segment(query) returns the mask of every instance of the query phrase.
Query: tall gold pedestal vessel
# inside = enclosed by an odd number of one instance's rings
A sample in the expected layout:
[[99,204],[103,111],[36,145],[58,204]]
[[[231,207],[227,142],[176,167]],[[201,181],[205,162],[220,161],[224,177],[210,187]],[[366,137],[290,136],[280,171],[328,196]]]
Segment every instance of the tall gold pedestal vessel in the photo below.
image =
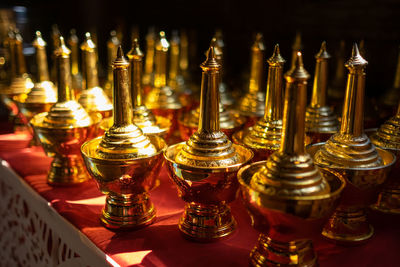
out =
[[129,63],[123,56],[122,48],[118,47],[117,57],[113,63],[114,79],[114,107],[113,126],[101,137],[96,138],[87,142],[80,148],[87,168],[90,174],[96,181],[100,190],[107,195],[106,203],[101,216],[101,222],[109,229],[126,229],[142,227],[149,224],[155,219],[156,213],[154,206],[150,199],[148,192],[153,186],[163,161],[162,153],[166,148],[166,144],[162,138],[155,136],[145,136],[142,132],[133,122],[131,97],[129,91]]
[[178,127],[177,120],[178,122],[178,116],[182,106],[176,93],[173,89],[167,85],[167,58],[170,45],[167,40],[163,31],[160,32],[160,37],[155,46],[155,63],[154,86],[147,95],[144,102],[145,106],[152,111],[155,115],[164,117],[172,123],[167,141],[169,143],[175,143],[179,138],[179,134],[175,132]]
[[239,170],[238,176],[244,201],[252,220],[253,227],[261,232],[258,242],[250,254],[250,266],[318,266],[317,257],[313,249],[311,238],[320,233],[324,223],[336,206],[345,184],[344,180],[338,173],[326,171],[320,171],[313,161],[311,156],[305,152],[304,139],[305,126],[304,128],[307,82],[309,75],[304,68],[301,53],[297,53],[294,67],[285,75],[286,83],[285,100],[281,146],[279,150],[272,154],[267,161],[256,162]]
[[[41,34],[38,30],[36,33],[36,38],[33,43],[36,50],[36,58],[38,73],[38,81],[40,82],[34,84],[34,86],[28,94],[22,94],[14,97],[20,111],[24,117],[24,121],[27,125],[34,115],[44,112],[48,112],[53,104],[57,102],[57,92],[55,87],[53,83],[49,79],[49,74],[47,62],[46,49],[46,42],[42,39]],[[32,144],[33,145],[40,145],[40,141],[34,138]]]
[[391,152],[395,155],[397,160],[390,173],[387,181],[383,189],[380,193],[377,201],[373,206],[373,208],[382,212],[394,214],[400,214],[400,180],[398,176],[398,172],[400,171],[400,163],[399,159],[400,155],[400,104],[399,102],[396,115],[391,118],[384,123],[371,137],[371,141],[375,146],[380,148]]
[[326,50],[326,42],[324,41],[321,46],[319,53],[315,56],[316,60],[316,64],[313,87],[312,96],[310,105],[306,109],[306,131],[311,139],[311,143],[324,142],[333,134],[339,130],[339,122],[331,107],[327,106],[326,95],[327,97],[328,68],[328,60],[330,56]]
[[395,156],[389,152],[375,147],[364,132],[363,125],[365,76],[364,70],[367,63],[360,55],[357,45],[354,44],[351,59],[345,63],[349,71],[340,131],[334,135],[325,143],[312,145],[308,150],[314,157],[315,162],[320,168],[337,172],[344,176],[347,182],[340,205],[325,226],[322,234],[329,239],[344,244],[355,244],[368,240],[373,234],[373,227],[368,223],[365,212],[366,207],[373,203],[376,199],[378,187],[384,182],[391,167],[395,160]]
[[71,86],[70,61],[70,50],[64,45],[64,39],[60,36],[60,46],[55,51],[57,80],[58,94],[58,102],[51,107],[49,112],[46,112],[35,115],[30,122],[47,155],[54,158],[47,178],[49,183],[53,185],[69,185],[78,184],[86,181],[89,177],[85,169],[80,152],[80,146],[90,137],[96,122],[92,119],[79,103],[74,100],[74,95]]
[[241,115],[248,117],[250,121],[254,124],[258,119],[262,118],[264,114],[265,102],[265,93],[262,89],[263,81],[264,61],[264,53],[265,49],[262,34],[258,33],[256,36],[255,41],[251,49],[251,60],[250,79],[248,89],[246,93],[242,96],[238,102],[237,109]]
[[235,199],[238,186],[236,175],[239,167],[250,161],[253,155],[250,150],[238,145],[232,144],[224,133],[220,129],[218,108],[219,104],[219,97],[218,90],[220,66],[215,57],[213,45],[207,52],[207,59],[201,66],[203,72],[202,77],[200,111],[198,131],[194,133],[186,143],[181,143],[170,146],[164,154],[171,179],[176,183],[179,195],[186,203],[184,213],[179,222],[179,230],[190,239],[205,242],[219,239],[232,233],[236,227],[236,223],[232,215],[228,204]]
[[97,65],[97,61],[96,46],[92,40],[90,33],[86,33],[86,39],[84,43],[80,46],[82,52],[83,72],[83,89],[79,96],[78,102],[86,109],[89,114],[99,113],[105,118],[112,116],[112,104],[111,102],[103,90],[99,85]]
[[236,132],[232,138],[234,142],[245,146],[253,150],[254,154],[253,161],[258,161],[265,160],[275,151],[279,149],[281,141],[283,101],[282,100],[282,86],[283,66],[285,61],[280,54],[278,43],[274,49],[272,57],[268,59],[269,66],[268,73],[267,88],[264,117],[258,120],[254,126],[250,128]]

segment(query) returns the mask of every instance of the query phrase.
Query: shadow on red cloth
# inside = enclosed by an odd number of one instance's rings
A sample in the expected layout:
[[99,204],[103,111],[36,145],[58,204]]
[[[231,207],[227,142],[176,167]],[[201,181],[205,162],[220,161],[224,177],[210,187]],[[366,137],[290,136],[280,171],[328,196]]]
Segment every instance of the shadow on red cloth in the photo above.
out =
[[[184,202],[178,198],[176,188],[167,176],[165,168],[163,168],[160,175],[161,185],[150,194],[157,210],[157,220],[150,226],[136,231],[122,232],[109,231],[100,224],[99,217],[105,198],[98,190],[95,181],[91,180],[81,185],[72,187],[53,187],[47,184],[46,175],[51,161],[40,148],[20,148],[18,142],[19,137],[15,135],[0,139],[0,157],[6,160],[15,171],[24,178],[27,183],[53,206],[57,211],[90,239],[97,246],[122,266],[248,266],[248,256],[257,239],[258,234],[250,225],[250,219],[240,199],[235,200],[232,204],[232,212],[238,223],[238,229],[233,235],[219,242],[207,244],[195,243],[184,239],[178,230],[177,223],[183,211]],[[336,245],[327,241],[320,236],[314,237],[314,245],[319,257],[320,266],[334,267],[341,266],[373,267],[380,266],[390,267],[398,266],[398,254],[400,250],[400,216],[391,216],[371,211],[370,220],[375,228],[375,236],[364,245],[355,247],[345,247]],[[13,140],[18,140],[11,145],[1,140]]]

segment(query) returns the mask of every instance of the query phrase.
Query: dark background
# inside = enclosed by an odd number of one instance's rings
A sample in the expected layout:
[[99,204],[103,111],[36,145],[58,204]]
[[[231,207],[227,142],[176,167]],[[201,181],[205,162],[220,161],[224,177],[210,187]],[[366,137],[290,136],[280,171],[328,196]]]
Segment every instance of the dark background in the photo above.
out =
[[[392,85],[400,40],[400,0],[337,0],[333,1],[307,0],[292,1],[284,0],[267,1],[259,0],[235,1],[223,0],[219,1],[213,0],[194,1],[182,0],[158,1],[122,1],[118,0],[108,1],[85,0],[31,1],[1,1],[0,8],[21,5],[27,7],[27,22],[23,37],[29,42],[33,39],[35,29],[40,29],[49,43],[51,25],[57,23],[62,33],[67,36],[70,28],[76,28],[81,39],[85,31],[97,31],[100,62],[104,69],[106,58],[105,44],[111,29],[120,28],[124,33],[124,50],[129,51],[129,34],[133,25],[139,26],[142,42],[149,26],[156,26],[158,30],[166,30],[168,38],[171,30],[185,28],[192,31],[190,38],[196,45],[197,57],[190,64],[198,71],[198,65],[204,58],[203,53],[207,48],[216,28],[221,28],[225,36],[228,77],[240,85],[240,79],[247,70],[249,63],[249,51],[255,31],[261,31],[264,35],[267,56],[271,56],[274,43],[279,43],[283,57],[287,60],[286,70],[290,64],[291,46],[296,32],[302,32],[303,52],[306,69],[312,74],[314,70],[314,55],[318,52],[321,41],[326,40],[329,52],[334,55],[341,39],[346,41],[347,53],[350,57],[352,43],[365,39],[366,58],[369,62],[367,69],[367,93],[372,96],[378,96]],[[331,66],[335,65],[334,57],[331,61]]]

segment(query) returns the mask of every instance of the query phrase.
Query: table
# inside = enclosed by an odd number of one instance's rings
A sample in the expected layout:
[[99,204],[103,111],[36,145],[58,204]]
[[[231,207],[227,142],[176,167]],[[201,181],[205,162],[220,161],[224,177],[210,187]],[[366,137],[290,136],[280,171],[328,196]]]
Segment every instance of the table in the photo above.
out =
[[[28,147],[29,136],[22,134],[2,134],[0,138],[0,156],[2,160],[0,166],[0,213],[2,217],[0,221],[0,266],[211,266],[248,266],[248,256],[259,235],[250,225],[250,219],[239,198],[231,204],[232,211],[238,223],[238,229],[233,235],[221,241],[205,244],[188,241],[178,231],[177,222],[183,210],[184,202],[178,198],[174,184],[169,179],[164,168],[160,174],[161,185],[150,194],[157,209],[157,220],[150,226],[139,230],[119,232],[106,229],[99,223],[99,215],[104,203],[105,198],[98,190],[93,180],[78,186],[68,187],[51,187],[46,182],[46,176],[51,159],[45,156],[41,147]],[[370,218],[375,227],[376,234],[368,243],[357,247],[341,247],[327,241],[320,236],[315,237],[315,249],[318,254],[320,266],[383,266],[392,267],[400,265],[397,254],[400,250],[400,216],[392,216],[371,212]]]

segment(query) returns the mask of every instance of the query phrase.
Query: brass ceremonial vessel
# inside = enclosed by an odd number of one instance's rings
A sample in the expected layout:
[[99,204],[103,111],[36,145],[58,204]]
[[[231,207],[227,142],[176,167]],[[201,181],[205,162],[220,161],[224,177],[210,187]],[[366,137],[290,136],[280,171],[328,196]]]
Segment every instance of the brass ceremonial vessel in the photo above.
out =
[[239,145],[233,144],[220,129],[218,108],[219,104],[219,97],[218,90],[220,65],[216,59],[213,45],[208,49],[206,61],[201,64],[202,76],[199,123],[198,130],[186,142],[173,145],[166,150],[164,154],[170,177],[176,183],[178,194],[186,203],[184,212],[179,222],[179,230],[189,239],[206,242],[219,239],[232,233],[236,227],[236,223],[232,215],[228,204],[235,199],[238,186],[236,176],[237,172],[242,165],[250,161],[253,155],[251,151]]
[[400,170],[400,162],[398,159],[400,156],[400,102],[399,102],[396,114],[384,123],[380,127],[375,133],[371,135],[371,141],[375,146],[380,148],[391,152],[395,155],[397,160],[391,171],[385,184],[382,190],[379,194],[377,202],[372,206],[375,209],[384,212],[394,214],[400,214],[400,180],[397,175]]
[[326,42],[324,41],[321,46],[320,50],[316,56],[316,65],[313,85],[312,96],[310,105],[306,109],[306,132],[310,137],[312,143],[323,142],[327,140],[333,134],[339,130],[339,122],[332,108],[328,106],[326,97],[327,95],[328,73],[328,61],[330,57],[326,49]]
[[36,60],[38,72],[38,82],[34,84],[33,88],[31,90],[28,94],[21,94],[14,97],[14,101],[15,100],[19,108],[25,119],[25,122],[28,123],[32,119],[34,115],[44,112],[48,112],[53,104],[57,102],[57,93],[56,89],[54,85],[49,79],[49,74],[47,61],[46,48],[46,43],[43,39],[40,32],[37,30],[35,39],[33,45],[36,50]]
[[71,85],[70,62],[70,50],[65,46],[64,39],[60,36],[60,45],[55,51],[57,82],[58,98],[57,103],[52,106],[49,111],[35,115],[30,122],[47,155],[54,158],[47,178],[48,182],[53,185],[71,185],[81,183],[89,179],[80,152],[80,147],[92,134],[94,128],[99,121],[96,117],[91,118],[79,103],[74,100],[74,94]]
[[[130,64],[129,73],[130,71],[130,94],[132,98],[132,107],[133,123],[140,128],[145,135],[157,135],[165,139],[168,137],[168,133],[171,126],[171,122],[168,119],[161,116],[156,116],[144,105],[143,100],[142,75],[143,59],[143,54],[139,46],[138,39],[134,39],[131,50],[127,54]],[[103,120],[100,124],[100,129],[103,133],[113,125],[113,118],[111,117]]]
[[273,55],[268,60],[269,67],[268,71],[267,88],[265,104],[265,112],[263,118],[259,119],[254,126],[237,132],[234,134],[232,138],[234,142],[245,146],[252,149],[254,153],[253,161],[265,160],[275,151],[279,149],[281,141],[282,126],[283,104],[282,94],[283,66],[285,61],[280,54],[279,45],[277,44],[274,49]]
[[345,184],[343,177],[338,173],[324,170],[320,171],[313,161],[311,155],[306,153],[304,144],[306,95],[308,74],[303,66],[301,52],[297,53],[294,67],[285,74],[286,84],[282,137],[280,149],[271,155],[267,161],[260,161],[244,167],[238,171],[238,179],[240,183],[243,198],[252,220],[253,227],[261,232],[257,243],[250,255],[250,266],[318,266],[317,258],[313,249],[311,238],[319,235],[324,223],[336,206]]
[[98,73],[97,66],[97,59],[96,46],[92,40],[89,32],[85,34],[86,39],[80,47],[82,52],[83,72],[83,89],[79,96],[78,102],[86,109],[89,114],[97,113],[101,114],[104,119],[111,116],[113,107],[111,102],[107,96],[104,91],[99,85]]
[[6,45],[9,50],[11,66],[11,70],[10,73],[11,77],[11,81],[10,85],[2,88],[1,87],[0,96],[3,102],[11,112],[10,114],[11,118],[14,122],[15,130],[19,130],[20,125],[24,129],[23,122],[21,114],[17,106],[14,101],[14,98],[18,98],[22,95],[30,92],[34,85],[32,81],[27,72],[25,60],[23,53],[23,39],[18,31],[10,30],[6,41]]
[[169,133],[171,137],[166,140],[170,142],[175,139],[172,135],[178,127],[177,122],[179,112],[182,108],[182,105],[177,94],[174,89],[167,85],[167,58],[170,45],[165,36],[165,33],[161,30],[159,39],[155,45],[155,59],[154,86],[147,95],[144,101],[145,106],[152,111],[155,115],[164,117],[171,122],[171,125]]
[[262,88],[263,84],[264,56],[265,50],[262,34],[258,33],[256,36],[255,41],[251,48],[251,61],[250,78],[247,92],[240,98],[238,102],[237,109],[239,113],[247,117],[251,120],[253,125],[258,119],[263,117],[264,113],[265,103],[265,92]]
[[340,131],[332,136],[326,143],[320,143],[312,145],[308,148],[308,152],[314,156],[315,162],[321,169],[338,172],[345,178],[347,183],[340,205],[324,227],[323,234],[328,239],[345,244],[355,244],[368,240],[373,234],[373,227],[368,223],[366,215],[366,207],[375,201],[379,187],[385,180],[396,157],[390,152],[375,147],[364,132],[363,125],[364,101],[365,75],[364,69],[367,63],[360,54],[357,45],[354,44],[351,58],[345,63],[349,71]]
[[166,149],[166,142],[159,136],[145,136],[141,130],[133,123],[132,106],[129,88],[129,63],[123,56],[122,48],[118,47],[117,57],[113,63],[114,79],[113,98],[114,110],[112,127],[105,132],[104,136],[98,137],[83,144],[81,150],[86,166],[90,174],[96,181],[101,192],[106,194],[106,203],[101,216],[101,222],[109,229],[125,229],[142,227],[149,224],[155,219],[156,213],[154,206],[149,197],[148,191],[153,187],[163,162],[162,152]]

